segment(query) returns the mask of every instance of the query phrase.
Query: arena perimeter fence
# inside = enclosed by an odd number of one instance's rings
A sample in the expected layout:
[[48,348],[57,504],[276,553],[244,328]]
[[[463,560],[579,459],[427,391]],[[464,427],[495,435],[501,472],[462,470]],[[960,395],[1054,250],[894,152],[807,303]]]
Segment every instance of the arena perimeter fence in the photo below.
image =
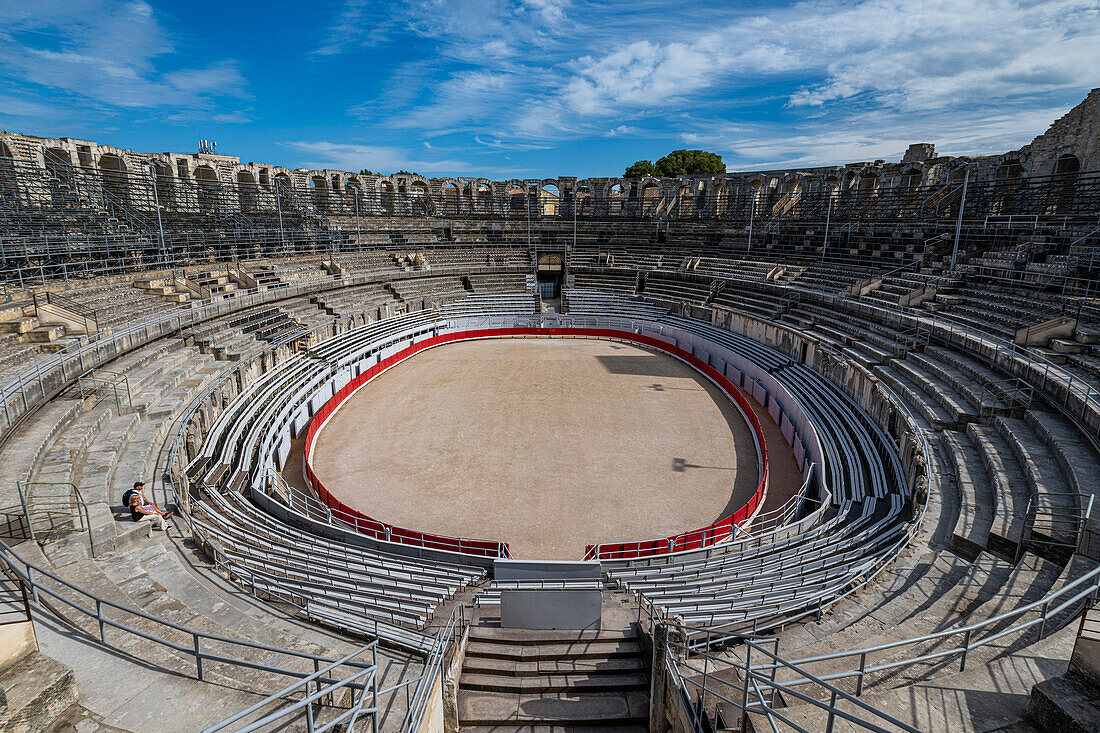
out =
[[318,410],[307,431],[305,445],[305,472],[310,485],[335,516],[361,532],[377,539],[481,556],[510,557],[507,544],[503,541],[449,537],[390,525],[368,516],[346,505],[330,492],[318,478],[313,467],[313,454],[318,435],[332,415],[358,390],[379,375],[424,350],[454,342],[489,338],[558,337],[610,338],[641,344],[668,354],[689,365],[719,387],[742,414],[751,427],[759,465],[758,486],[746,503],[735,512],[706,527],[658,539],[634,542],[587,545],[585,559],[630,559],[702,548],[730,539],[737,527],[751,520],[765,500],[768,482],[768,456],[766,440],[758,416],[740,391],[725,375],[686,351],[662,339],[618,329],[596,328],[535,328],[513,327],[452,332],[424,339],[384,359],[352,379]]

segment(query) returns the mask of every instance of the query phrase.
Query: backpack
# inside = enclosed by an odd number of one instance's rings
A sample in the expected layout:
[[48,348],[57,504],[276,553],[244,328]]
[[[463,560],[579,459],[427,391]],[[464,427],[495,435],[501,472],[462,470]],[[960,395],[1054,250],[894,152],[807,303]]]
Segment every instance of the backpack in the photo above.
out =
[[133,489],[127,489],[122,496],[122,503],[125,508],[129,509],[131,499],[133,495],[134,491]]

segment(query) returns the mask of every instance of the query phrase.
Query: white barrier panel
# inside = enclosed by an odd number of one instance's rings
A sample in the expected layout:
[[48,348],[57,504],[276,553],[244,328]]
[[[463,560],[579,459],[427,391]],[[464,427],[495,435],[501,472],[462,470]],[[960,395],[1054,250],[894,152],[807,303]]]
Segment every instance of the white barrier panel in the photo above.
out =
[[601,581],[601,563],[597,561],[548,561],[530,560],[496,559],[494,563],[494,579],[499,580],[586,580]]
[[502,628],[548,629],[600,629],[602,621],[602,592],[598,589],[588,590],[501,590],[500,623]]

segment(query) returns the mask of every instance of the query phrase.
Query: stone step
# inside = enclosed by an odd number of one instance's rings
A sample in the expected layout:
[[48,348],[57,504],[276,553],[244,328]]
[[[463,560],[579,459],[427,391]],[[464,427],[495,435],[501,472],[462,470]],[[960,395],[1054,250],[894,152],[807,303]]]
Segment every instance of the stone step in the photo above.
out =
[[557,693],[538,695],[468,691],[460,690],[458,694],[458,715],[463,727],[474,725],[602,726],[645,725],[649,717],[649,701],[647,693],[631,691],[583,694]]
[[879,379],[896,392],[922,416],[933,429],[940,430],[957,425],[959,416],[948,411],[937,401],[926,393],[924,388],[888,364],[874,366],[872,371]]
[[47,326],[37,326],[25,332],[24,336],[29,342],[38,343],[43,343],[52,342],[64,336],[65,332],[64,326],[58,325],[51,325]]
[[472,626],[469,630],[469,640],[515,645],[576,642],[583,641],[620,641],[637,639],[637,634],[633,629],[617,630],[573,630],[513,629],[485,626]]
[[940,436],[954,471],[954,479],[960,495],[959,515],[952,536],[952,548],[964,556],[972,558],[988,547],[989,535],[992,526],[995,508],[994,494],[980,454],[965,434],[945,430]]
[[537,724],[535,725],[462,725],[462,733],[594,733],[606,731],[614,731],[618,733],[647,733],[649,725],[617,725],[613,726],[599,725],[547,725]]
[[460,679],[461,689],[495,692],[534,694],[569,692],[601,692],[623,690],[648,690],[648,677],[642,673],[624,674],[575,674],[530,676],[492,675],[476,673],[464,673]]
[[[1100,475],[1100,455],[1070,420],[1057,413],[1040,410],[1029,410],[1025,415],[1025,419],[1053,452],[1066,476],[1073,491],[1094,496],[1100,492],[1097,488],[1096,477]],[[1095,557],[1100,555],[1100,507],[1094,506],[1086,526],[1081,549],[1082,553]],[[1083,499],[1082,504],[1088,501]]]
[[483,657],[519,661],[561,660],[591,658],[631,657],[641,654],[641,646],[635,641],[626,641],[613,640],[605,641],[545,644],[540,645],[507,644],[473,641],[467,646],[466,657]]
[[42,731],[51,728],[67,709],[77,702],[77,691],[73,669],[35,651],[22,658],[0,676],[0,690],[2,694],[0,701],[0,729],[20,733]]
[[[914,630],[946,618],[954,622],[964,618],[998,593],[1013,571],[1011,564],[988,553],[980,553],[972,562],[951,553],[927,552],[919,558],[902,560],[855,600],[839,605],[819,622],[792,629],[783,634],[780,654],[792,660],[828,654],[839,648],[861,648],[897,640],[901,628],[906,638],[921,633]],[[846,665],[833,667],[815,665],[811,672],[839,671]]]
[[[1078,509],[1076,500],[1067,494],[1071,493],[1070,483],[1054,455],[1049,450],[1042,439],[1024,419],[999,417],[995,420],[995,427],[1007,441],[1025,472],[1028,487],[1040,501],[1040,512],[1035,521],[1034,530],[1061,542],[1075,543],[1077,526],[1075,516]],[[1046,516],[1047,510],[1065,516]]]
[[506,659],[474,657],[468,656],[464,659],[463,673],[501,676],[506,675],[519,677],[528,676],[574,674],[602,674],[619,675],[645,672],[646,667],[640,657],[629,657],[601,659],[568,659],[529,661],[518,661]]
[[38,318],[34,316],[16,316],[11,318],[0,321],[0,330],[11,333],[20,334],[24,334],[39,326]]
[[910,371],[921,379],[927,391],[937,399],[948,410],[971,419],[977,419],[979,404],[991,409],[998,406],[991,394],[983,397],[980,385],[975,384],[970,377],[951,365],[940,362],[924,354],[911,352],[907,357]]
[[988,548],[1009,557],[1013,557],[1021,537],[1029,492],[1023,470],[1007,442],[992,429],[970,423],[967,427],[967,435],[980,455],[993,491],[994,501],[993,519],[989,533]]
[[[237,630],[229,629],[198,613],[170,595],[143,572],[135,572],[133,565],[121,564],[117,569],[111,566],[124,555],[116,553],[107,555],[99,561],[82,559],[53,568],[60,577],[95,595],[123,606],[140,610],[156,618],[182,625],[213,636],[240,638]],[[119,630],[107,629],[108,640],[113,644],[122,644],[133,654],[143,660],[186,675],[195,675],[195,665],[192,657],[157,644],[148,644]],[[216,663],[204,664],[204,671],[209,681],[244,685],[248,689],[278,689],[279,679],[265,672]],[[236,645],[209,643],[206,650],[213,652],[227,652],[261,663],[292,668],[303,671],[312,666],[308,661],[261,650],[252,650]],[[117,609],[107,610],[108,617],[125,623],[144,632],[184,645],[191,645],[188,636],[163,625]],[[78,617],[80,626],[90,633],[96,634],[94,619]],[[143,548],[148,550],[149,545],[166,540],[161,532]],[[141,556],[140,547],[135,554]]]
[[0,323],[6,322],[15,319],[24,317],[29,309],[33,308],[33,301],[30,299],[24,299],[0,304]]

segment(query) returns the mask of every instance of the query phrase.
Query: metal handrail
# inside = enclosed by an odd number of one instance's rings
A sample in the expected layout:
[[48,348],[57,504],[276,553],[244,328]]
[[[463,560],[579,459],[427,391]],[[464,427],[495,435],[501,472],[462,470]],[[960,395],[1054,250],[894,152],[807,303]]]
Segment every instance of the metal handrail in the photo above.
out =
[[463,606],[457,606],[452,609],[447,622],[437,635],[435,645],[429,655],[423,672],[417,681],[417,686],[412,698],[412,704],[407,710],[405,718],[400,729],[401,733],[414,733],[421,729],[421,723],[429,701],[429,696],[437,676],[442,674],[447,652],[453,644],[460,643],[459,639],[464,638],[468,627]]
[[[29,589],[33,605],[48,608],[41,599],[43,595],[61,602],[72,609],[95,621],[99,629],[99,642],[109,646],[105,631],[108,626],[161,645],[195,659],[197,680],[204,681],[203,661],[208,661],[228,664],[301,679],[309,676],[309,673],[225,655],[203,651],[203,642],[213,642],[282,655],[315,663],[333,664],[337,659],[204,632],[154,616],[143,611],[98,596],[56,575],[29,562],[0,539],[0,571],[4,572]],[[107,617],[103,612],[107,609],[114,609],[192,638],[192,644],[181,644]],[[42,583],[40,577],[51,581],[86,598],[94,607],[85,606],[81,601],[70,598],[61,592]],[[368,669],[370,665],[348,661],[347,666]],[[333,683],[338,680],[322,678],[324,683]]]
[[[673,679],[680,693],[680,699],[696,733],[704,733],[712,728],[702,722],[708,697],[727,703],[741,711],[741,727],[745,728],[749,714],[763,714],[772,728],[777,731],[773,717],[803,733],[812,733],[775,708],[773,702],[775,692],[780,692],[791,699],[806,703],[828,714],[826,730],[833,730],[834,718],[839,717],[862,728],[879,733],[891,733],[898,728],[909,733],[920,733],[919,729],[913,727],[822,679],[784,660],[763,646],[762,641],[778,642],[774,639],[746,640],[748,655],[745,665],[733,665],[739,674],[740,684],[716,676],[709,671],[710,663],[729,666],[729,660],[716,658],[708,654],[703,656],[704,666],[701,682],[684,676],[680,669],[683,664],[673,653],[676,649],[686,654],[689,650],[671,641],[664,651],[663,668]],[[781,666],[796,671],[806,683],[822,688],[829,696],[828,703],[776,680],[774,674],[763,674],[751,665],[753,651],[769,656],[776,664],[766,669],[773,670]],[[895,725],[894,729],[884,728],[878,723],[838,707],[838,699],[842,699],[859,710],[883,722]],[[695,689],[699,702],[699,710],[689,703],[688,685]],[[718,690],[730,688],[735,694],[724,694]],[[753,690],[754,703],[750,703],[749,687]],[[695,673],[699,670],[687,666]]]
[[[887,642],[878,645],[790,660],[789,664],[801,667],[814,663],[858,657],[859,663],[855,668],[822,675],[820,679],[828,681],[855,678],[859,695],[864,687],[864,679],[868,674],[901,668],[935,659],[960,655],[963,672],[968,652],[1038,625],[1041,639],[1049,619],[1081,603],[1100,592],[1100,566],[1045,597],[979,622],[955,627],[920,636]],[[964,637],[961,646],[878,664],[867,665],[867,657],[873,654],[960,636]],[[976,634],[1036,611],[1040,613],[1039,617],[1011,626],[979,639],[974,638]],[[704,627],[683,626],[683,630],[705,633],[713,630]],[[795,686],[806,682],[796,680],[783,683]],[[749,640],[743,634],[740,639]],[[760,669],[772,669],[766,665]]]
[[[211,726],[204,728],[202,733],[215,733],[275,703],[282,702],[301,691],[305,693],[301,700],[273,712],[238,729],[236,733],[247,733],[260,730],[277,721],[293,717],[304,711],[307,717],[307,730],[311,733],[323,733],[347,722],[346,727],[341,729],[344,733],[352,733],[357,719],[362,710],[366,698],[364,693],[369,689],[373,698],[373,705],[365,712],[371,716],[373,724],[372,731],[378,732],[377,715],[378,710],[376,682],[377,672],[377,640],[350,653],[308,676],[278,691]],[[359,702],[351,705],[349,711],[320,727],[316,727],[313,710],[314,703],[343,689],[351,689],[354,695],[354,684],[361,685]],[[327,675],[369,650],[373,654],[370,668],[359,669],[344,679],[326,684],[321,684]],[[310,692],[310,685],[316,685],[317,691]],[[360,682],[364,677],[370,677],[368,681]]]
[[[35,509],[47,511],[46,519],[73,519],[74,511],[79,524],[72,528],[58,528],[52,527],[47,531],[57,531],[88,532],[89,552],[95,558],[95,548],[88,509],[77,486],[70,482],[16,481],[18,493],[31,540],[37,542],[38,538],[35,526]],[[40,499],[36,500],[28,488],[37,486],[66,487],[68,497],[54,497],[44,500]],[[51,507],[63,510],[61,515],[50,515]]]

